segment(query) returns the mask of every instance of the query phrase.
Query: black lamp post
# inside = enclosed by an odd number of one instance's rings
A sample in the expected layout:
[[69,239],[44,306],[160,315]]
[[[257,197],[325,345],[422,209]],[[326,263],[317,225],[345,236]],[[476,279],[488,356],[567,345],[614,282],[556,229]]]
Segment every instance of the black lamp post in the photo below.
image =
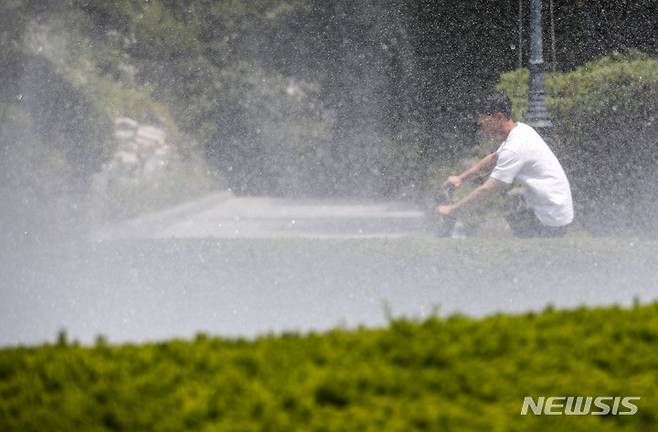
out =
[[525,120],[527,124],[533,127],[543,136],[552,136],[553,130],[553,124],[546,106],[545,100],[544,79],[543,45],[542,40],[542,0],[531,0],[530,17],[530,48],[528,109]]

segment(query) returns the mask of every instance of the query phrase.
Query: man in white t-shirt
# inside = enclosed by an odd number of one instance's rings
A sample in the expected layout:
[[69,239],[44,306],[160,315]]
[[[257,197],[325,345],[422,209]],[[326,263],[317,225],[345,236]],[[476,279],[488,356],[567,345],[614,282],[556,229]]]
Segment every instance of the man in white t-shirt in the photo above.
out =
[[453,216],[466,209],[480,203],[495,192],[503,189],[515,180],[519,181],[523,187],[523,195],[527,208],[508,215],[506,218],[514,234],[519,237],[554,237],[563,235],[573,219],[573,209],[571,192],[568,180],[558,160],[541,136],[531,127],[523,123],[514,121],[511,116],[511,103],[503,93],[495,93],[486,98],[479,116],[478,123],[485,133],[504,140],[496,152],[489,154],[465,172],[457,176],[450,176],[443,186],[460,187],[466,179],[493,166],[493,170],[488,180],[467,196],[458,202],[437,207],[437,212],[443,216]]

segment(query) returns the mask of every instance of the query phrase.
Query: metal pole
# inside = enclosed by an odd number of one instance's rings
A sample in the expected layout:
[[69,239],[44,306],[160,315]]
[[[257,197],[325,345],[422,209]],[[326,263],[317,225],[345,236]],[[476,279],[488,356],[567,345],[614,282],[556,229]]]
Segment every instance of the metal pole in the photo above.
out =
[[525,120],[531,126],[538,130],[541,135],[552,135],[553,125],[545,103],[544,77],[543,47],[542,40],[542,17],[541,10],[542,4],[541,0],[531,0],[530,19],[530,39],[529,82],[528,109]]
[[523,66],[523,12],[523,0],[519,0],[518,17],[518,35],[519,39],[518,48],[518,69],[521,69]]
[[551,56],[552,54],[551,63],[551,71],[555,74],[557,66],[556,53],[555,29],[554,12],[554,0],[549,0],[550,25],[551,35]]

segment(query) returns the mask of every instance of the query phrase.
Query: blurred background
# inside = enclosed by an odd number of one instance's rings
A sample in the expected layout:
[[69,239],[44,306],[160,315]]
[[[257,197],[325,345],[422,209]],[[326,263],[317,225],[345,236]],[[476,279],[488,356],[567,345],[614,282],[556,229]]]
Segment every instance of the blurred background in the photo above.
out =
[[[0,170],[4,245],[79,230],[82,226],[116,220],[172,205],[222,189],[241,196],[261,195],[292,198],[327,197],[420,201],[444,176],[493,148],[478,135],[472,113],[482,95],[498,86],[514,99],[516,114],[522,118],[527,89],[528,7],[513,1],[439,2],[394,0],[378,1],[257,0],[253,1],[5,0],[0,7]],[[656,69],[658,8],[655,1],[567,1],[544,2],[545,55],[548,103],[562,141],[556,150],[573,184],[579,224],[594,234],[634,233],[655,235],[658,80]]]
[[[410,315],[426,314],[436,305],[473,314],[543,308],[548,302],[563,306],[622,302],[656,298],[655,239],[657,230],[658,60],[656,1],[543,1],[547,102],[559,138],[553,146],[572,183],[577,218],[569,237],[553,246],[513,242],[501,218],[505,197],[469,222],[469,242],[436,241],[425,224],[425,205],[446,177],[497,147],[478,132],[473,113],[483,95],[497,89],[511,96],[516,117],[523,120],[527,104],[528,4],[509,1],[492,2],[261,0],[250,1],[8,0],[0,2],[0,296],[0,343],[44,340],[63,327],[86,341],[101,333],[122,340],[165,338],[206,329],[227,334],[255,334],[273,329],[330,327],[343,319],[352,324],[383,322],[382,298]],[[298,241],[300,237],[334,242]]]

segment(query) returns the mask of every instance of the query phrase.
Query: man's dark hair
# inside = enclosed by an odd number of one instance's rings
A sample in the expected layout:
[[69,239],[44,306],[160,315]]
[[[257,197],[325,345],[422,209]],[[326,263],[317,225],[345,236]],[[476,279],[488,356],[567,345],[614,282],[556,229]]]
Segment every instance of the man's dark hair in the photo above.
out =
[[483,98],[479,107],[478,108],[478,114],[483,115],[494,115],[498,113],[502,113],[508,118],[512,117],[511,101],[504,93],[498,92],[494,92]]

